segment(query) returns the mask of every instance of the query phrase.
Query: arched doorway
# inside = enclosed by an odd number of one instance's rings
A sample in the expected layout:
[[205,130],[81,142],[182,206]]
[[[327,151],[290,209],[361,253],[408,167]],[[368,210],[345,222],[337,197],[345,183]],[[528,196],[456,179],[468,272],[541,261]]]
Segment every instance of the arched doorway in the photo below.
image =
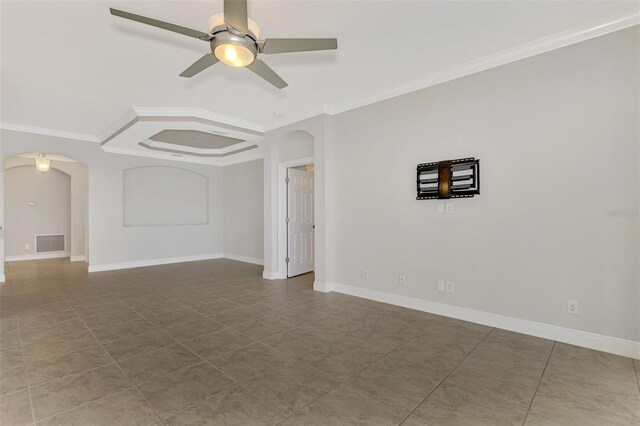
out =
[[88,195],[87,169],[85,165],[70,157],[49,153],[45,155],[49,168],[45,171],[37,169],[36,160],[42,153],[29,152],[6,157],[4,164],[4,232],[3,236],[4,258],[7,262],[53,258],[68,258],[72,261],[88,261],[87,211]]

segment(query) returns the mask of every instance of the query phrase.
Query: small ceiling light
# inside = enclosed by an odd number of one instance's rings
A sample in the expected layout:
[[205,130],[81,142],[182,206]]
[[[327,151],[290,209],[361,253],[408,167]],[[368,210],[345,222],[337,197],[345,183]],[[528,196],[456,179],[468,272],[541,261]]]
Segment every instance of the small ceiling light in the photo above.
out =
[[40,172],[44,173],[50,170],[50,164],[51,160],[46,157],[46,154],[42,153],[40,153],[35,159],[36,169]]
[[255,55],[251,50],[246,47],[239,44],[235,44],[225,43],[226,44],[221,44],[215,47],[214,54],[218,60],[231,67],[244,67],[249,65],[255,61]]

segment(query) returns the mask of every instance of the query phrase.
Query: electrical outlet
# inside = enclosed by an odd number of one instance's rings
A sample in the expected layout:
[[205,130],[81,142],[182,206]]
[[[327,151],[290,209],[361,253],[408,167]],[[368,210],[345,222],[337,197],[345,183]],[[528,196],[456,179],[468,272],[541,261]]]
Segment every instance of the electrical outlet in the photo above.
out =
[[437,284],[437,288],[439,292],[440,291],[444,292],[445,290],[445,282],[441,280],[438,280]]
[[579,313],[579,302],[575,300],[568,300],[567,307],[567,313],[571,314],[576,315]]
[[447,202],[445,205],[445,209],[447,214],[452,214],[453,212],[453,202]]
[[368,280],[369,276],[369,271],[368,269],[364,269],[363,272],[363,276],[364,280]]
[[403,285],[406,284],[406,276],[403,274],[402,273],[399,277],[399,284]]
[[446,285],[446,292],[449,293],[454,293],[454,283],[452,282],[447,282]]
[[443,214],[444,212],[444,203],[440,202],[438,203],[437,204],[437,213],[439,214]]
[[24,247],[25,250],[30,250],[30,244],[25,244]]

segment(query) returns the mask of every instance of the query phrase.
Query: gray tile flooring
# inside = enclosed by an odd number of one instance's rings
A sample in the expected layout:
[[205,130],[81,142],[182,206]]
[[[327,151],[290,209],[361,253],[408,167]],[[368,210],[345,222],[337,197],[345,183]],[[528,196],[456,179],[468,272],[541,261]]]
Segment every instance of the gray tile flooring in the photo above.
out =
[[389,425],[422,426],[453,425],[640,425],[640,362],[617,356],[334,293],[324,294],[312,291],[312,275],[279,281],[262,281],[259,267],[225,259],[89,274],[85,264],[60,260],[11,263],[6,267],[7,283],[0,285],[0,422],[1,426],[42,425],[285,425]]

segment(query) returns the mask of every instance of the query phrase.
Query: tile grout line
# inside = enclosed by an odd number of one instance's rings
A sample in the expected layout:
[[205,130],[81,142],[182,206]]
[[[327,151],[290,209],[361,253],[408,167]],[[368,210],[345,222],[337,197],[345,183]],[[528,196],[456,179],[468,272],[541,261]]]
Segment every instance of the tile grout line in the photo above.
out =
[[[327,391],[323,393],[292,413],[285,418],[290,419],[297,413],[301,411],[305,408],[310,405],[317,400],[328,394],[336,388],[342,385],[361,372],[369,368],[384,358],[399,347],[414,339],[420,336],[415,336],[399,344],[390,350],[374,360],[373,362],[358,370],[339,383],[332,387]],[[362,391],[374,399],[383,404],[392,408],[397,409],[397,408],[386,402],[380,400],[376,397],[372,395],[365,391]],[[346,334],[348,335],[367,326],[363,326],[355,330],[352,331]],[[317,370],[313,367],[309,367],[316,371],[322,373],[320,370]],[[307,354],[306,352],[304,355],[300,356],[301,357]]]
[[[173,371],[140,384],[132,383],[141,396],[160,420],[163,425],[166,424],[165,419],[157,413],[155,408],[153,406],[147,399],[139,388],[141,386],[145,384],[170,375],[180,371],[185,370],[194,366],[202,364],[204,362],[201,362]],[[206,360],[205,360],[181,342],[167,333],[141,313],[134,310],[138,315],[151,324],[159,331],[167,336],[174,341],[174,344],[165,346],[161,348],[157,348],[156,350],[164,349],[175,344],[177,344],[184,348],[206,363]],[[147,354],[156,351],[154,350],[135,355],[131,357],[122,359],[121,361],[134,358],[134,357]],[[122,370],[117,361],[113,360],[128,379],[130,377]],[[111,356],[106,349],[104,350]],[[224,375],[221,371],[220,373]]]
[[[217,393],[203,400],[183,408],[170,416],[169,418],[173,417],[195,406],[203,403],[236,388],[241,387],[246,390],[243,384],[253,379],[253,377],[242,382],[238,383],[233,379],[220,370],[207,359],[201,356],[185,345],[186,342],[194,340],[207,335],[214,334],[223,330],[230,329],[238,333],[243,335],[252,340],[252,342],[248,344],[227,352],[220,354],[219,356],[240,350],[248,346],[256,343],[260,343],[286,356],[286,354],[259,341],[223,323],[220,323],[226,326],[224,328],[210,333],[207,333],[184,342],[180,342],[176,339],[169,335],[169,337],[175,340],[181,346],[203,361],[166,374],[147,381],[146,383],[156,380],[162,377],[165,377],[178,371],[182,371],[195,365],[206,364],[210,366],[233,382],[234,386]],[[281,412],[274,407],[267,401],[249,391],[253,395],[271,407],[286,418],[286,414]],[[162,330],[152,322],[150,321],[140,313],[136,311],[139,315],[149,322],[163,333],[168,334]],[[259,374],[263,374],[267,371],[276,368],[282,364],[281,363]],[[158,416],[163,424],[166,424],[165,420],[160,416]],[[221,299],[229,301],[229,300],[223,298],[215,295]],[[205,318],[214,319],[206,315]],[[241,308],[244,308],[239,304],[237,305]],[[146,354],[153,352],[154,351],[146,352]],[[160,348],[156,350],[163,349],[164,348]],[[269,314],[264,316],[270,316]],[[191,307],[189,307],[192,311]],[[153,407],[149,404],[153,408]]]
[[[226,390],[220,392],[202,401],[193,404],[180,410],[171,416],[172,417],[185,411],[195,406],[203,403],[235,388],[241,388],[250,393],[280,414],[284,416],[283,421],[288,418],[287,414],[274,407],[271,403],[244,386],[247,383],[255,378],[279,367],[288,362],[294,361],[311,352],[319,346],[316,346],[310,351],[295,357],[290,358],[285,361],[278,363],[267,369],[243,381],[237,382],[220,370],[207,359],[200,357],[204,362],[209,364],[214,368],[230,379],[234,382],[234,386]],[[288,357],[289,355],[260,341],[254,341],[254,342],[236,349],[224,353],[219,355],[220,356],[238,351],[252,344],[259,343]],[[313,368],[316,372],[320,372],[314,368]],[[281,334],[279,332],[273,335]],[[198,355],[194,351],[194,355]]]
[[27,366],[22,338],[22,335],[20,327],[19,322],[16,317],[16,324],[18,331],[19,338],[24,371],[28,393],[29,398],[30,402],[32,419],[35,425],[35,412],[32,395],[29,376]]
[[[636,379],[639,393],[640,393],[640,360],[632,359],[632,362],[634,370],[636,375]],[[638,365],[637,369],[636,367],[636,362]]]
[[[76,376],[102,368],[115,362],[111,362],[106,364],[73,373],[33,385],[32,387],[38,387],[42,385],[52,383],[64,379]],[[120,359],[114,363],[118,363],[122,361],[126,361],[139,356],[146,355],[177,345],[184,346],[181,342],[177,342],[145,352],[121,359]],[[103,346],[99,343],[88,346],[59,355],[55,355],[51,357],[42,358],[32,361],[48,360],[48,359],[61,357],[76,353],[93,347]],[[158,378],[162,377],[172,373],[167,373],[139,384],[140,385],[145,384]],[[194,365],[202,363],[203,359],[197,356],[202,360],[189,366],[174,371],[179,371]],[[8,393],[7,395],[22,391],[23,389]],[[154,331],[153,329],[148,331]],[[108,351],[104,351],[108,354]]]
[[[137,386],[131,382],[129,377],[122,369],[110,353],[106,349],[104,346],[85,322],[77,313],[68,303],[64,297],[58,289],[58,293],[62,296],[65,302],[73,311],[80,319],[80,320],[86,327],[93,337],[107,354],[111,358],[113,362],[120,371],[130,382],[140,395],[146,402],[159,420],[164,421],[156,412],[156,411],[146,398],[140,391]],[[105,396],[105,398],[109,396],[116,394],[112,392],[112,394]],[[89,402],[94,402],[94,400]]]
[[554,341],[552,347],[550,351],[541,375],[536,386],[535,390],[528,408],[523,421],[523,425],[525,424],[536,396],[539,388],[542,381],[552,355],[556,345],[556,341]]
[[[111,394],[107,395],[101,397],[81,404],[60,412],[51,415],[43,418],[39,420],[34,424],[36,424],[55,417],[58,416],[69,413],[77,409],[108,398],[125,392],[131,390],[135,390],[135,386],[131,386]],[[156,423],[151,424],[155,425]]]
[[441,384],[445,382],[458,367],[477,349],[480,344],[486,340],[488,336],[496,330],[495,326],[478,342],[460,362],[440,381],[436,387],[432,390],[413,408],[409,414],[405,416],[399,424],[401,425],[422,405],[429,397],[432,394],[439,388]]
[[[285,363],[297,360],[300,358],[317,349],[320,345],[314,347],[309,351],[297,356],[292,357],[265,370],[245,380],[238,382],[228,376],[214,365],[207,359],[203,358],[196,353],[192,351],[197,356],[227,377],[228,377],[234,382],[234,386],[209,397],[202,401],[200,401],[182,409],[172,415],[171,417],[175,416],[197,405],[201,404],[236,388],[242,388],[283,416],[282,422],[290,417],[287,413],[281,411],[273,405],[270,401],[266,400],[249,389],[244,386],[244,385],[257,377],[265,374],[270,371],[280,367]],[[252,344],[259,343],[288,357],[289,355],[258,340],[255,340],[254,342],[236,349],[224,353],[219,355],[220,356],[238,351]],[[315,371],[320,373],[322,372],[312,367],[311,368]],[[274,333],[271,337],[282,333]],[[326,343],[330,343],[337,339],[334,339]],[[363,369],[368,368],[371,364],[363,368]],[[335,386],[338,386],[344,382],[342,382]],[[301,326],[297,326],[292,328],[293,329]],[[186,348],[191,351],[192,350],[188,347]],[[351,376],[345,380],[346,382]]]
[[[147,319],[143,314],[137,313],[144,319],[149,322],[161,332],[165,334],[175,342],[182,347],[193,354],[198,358],[202,360],[202,362],[191,365],[178,370],[173,371],[161,376],[157,377],[144,383],[148,383],[154,381],[162,377],[166,377],[179,371],[183,371],[196,365],[205,364],[209,365],[225,377],[235,383],[233,379],[225,374],[216,367],[209,362],[209,361],[193,351],[193,350],[177,340],[161,329],[152,322]],[[136,388],[140,394],[158,417],[164,426],[166,424],[165,419],[156,412],[155,408],[151,405],[147,399],[136,385]],[[185,410],[199,404],[204,402],[233,388],[233,387],[225,390],[217,393],[210,398],[206,398],[205,400],[197,402],[198,403],[188,406]],[[169,418],[175,416],[179,411],[168,417]],[[169,345],[158,349],[163,349],[172,345]],[[127,378],[129,376],[123,371],[123,372]],[[206,334],[206,335],[210,334],[214,334],[215,332]],[[144,353],[149,353],[154,351]],[[115,360],[113,361],[117,364]],[[118,365],[119,369],[121,367]],[[225,330],[223,329],[218,331]],[[195,339],[190,339],[193,340]],[[249,345],[244,345],[247,346]],[[139,354],[142,355],[144,354]],[[126,358],[129,359],[131,358]]]
[[[217,393],[203,400],[188,406],[178,411],[169,417],[173,417],[197,405],[201,404],[227,392],[233,389],[240,387],[246,389],[243,384],[251,380],[255,377],[257,377],[257,375],[251,378],[241,382],[237,382],[232,378],[219,369],[214,365],[207,359],[199,355],[195,352],[185,345],[183,345],[187,350],[191,352],[199,358],[205,363],[209,365],[233,382],[234,386]],[[248,344],[230,351],[225,352],[219,355],[220,356],[234,352],[256,343],[262,343],[255,340]],[[283,363],[280,363],[265,371],[258,374],[259,375],[263,374],[267,371],[274,369],[280,366]],[[272,405],[260,397],[256,395],[260,400],[266,403],[270,406]],[[275,349],[268,346],[268,347],[277,351],[284,354],[276,349]],[[281,412],[277,408],[276,411]],[[288,360],[284,362],[291,361]],[[253,392],[249,392],[253,394]]]
[[[99,369],[105,367],[111,363],[107,363],[99,366],[76,372],[42,382],[37,384],[31,385],[32,388],[35,388],[58,381],[64,379],[73,377]],[[94,347],[99,346],[99,344],[89,346],[85,347],[56,356],[45,358],[41,358],[37,360],[31,361],[31,363],[39,361],[52,359],[69,355]]]

